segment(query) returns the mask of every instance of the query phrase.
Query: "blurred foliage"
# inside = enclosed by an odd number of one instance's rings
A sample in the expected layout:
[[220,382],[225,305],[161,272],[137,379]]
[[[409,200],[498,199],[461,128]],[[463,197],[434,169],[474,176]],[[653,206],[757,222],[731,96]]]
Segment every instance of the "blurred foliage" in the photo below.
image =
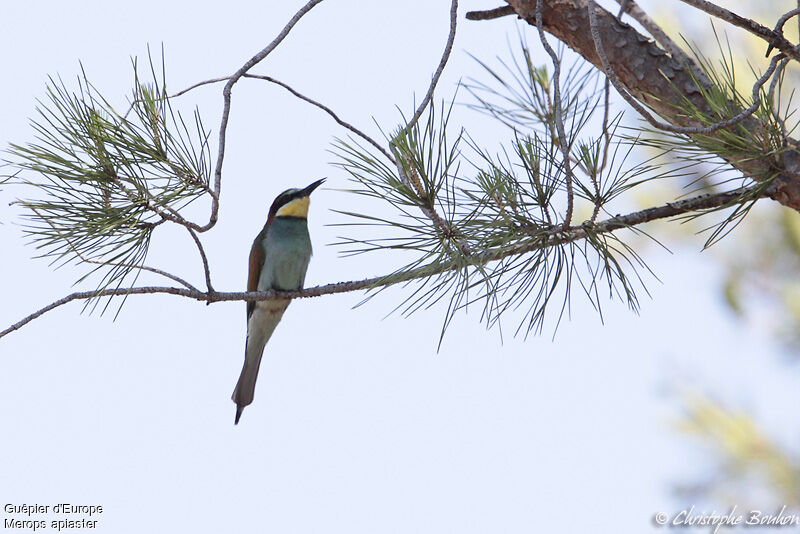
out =
[[[800,215],[773,202],[763,201],[748,215],[747,224],[738,227],[728,238],[709,250],[725,271],[719,287],[721,297],[734,315],[752,326],[765,329],[791,352],[800,353]],[[686,17],[680,18],[680,11],[654,4],[653,12],[658,23],[674,35],[679,34],[697,50],[725,50],[716,61],[726,76],[726,82],[741,94],[748,95],[757,76],[755,69],[766,64],[764,57],[766,45],[763,40],[744,31],[733,29],[718,33],[707,17],[697,17],[693,23],[685,23]],[[721,186],[738,174],[725,171],[719,160],[708,162],[695,168],[687,175],[674,181],[659,181],[660,194],[690,194],[700,189],[710,192],[721,190]],[[750,2],[746,0],[728,0],[720,5],[751,17],[769,27],[785,12],[796,6],[791,2]],[[800,69],[796,62],[788,62],[774,107],[784,110],[783,116],[793,115],[796,104],[792,98],[795,90],[800,84]],[[694,233],[706,231],[706,226],[695,221],[681,226],[659,223],[675,238],[695,243]],[[798,23],[795,17],[784,26],[785,35],[792,40],[798,39]],[[639,198],[642,206],[650,206],[649,196]],[[715,21],[714,26],[718,28],[723,24]]]
[[[765,332],[783,346],[789,354],[800,354],[800,214],[771,201],[763,201],[750,211],[745,225],[740,225],[725,240],[706,251],[723,269],[719,290],[723,302],[737,319]],[[727,408],[724,404],[695,392],[686,399],[684,417],[677,426],[680,431],[705,444],[714,457],[713,465],[705,480],[681,485],[678,492],[695,503],[699,496],[726,504],[738,503],[742,509],[750,502],[756,508],[786,505],[800,507],[800,459],[797,448],[790,451],[762,429],[763,425],[753,416]],[[729,51],[718,60],[726,70],[738,74],[729,80],[739,93],[749,94],[756,77],[754,69],[764,65],[766,45],[763,40],[738,29],[728,29],[720,37]],[[682,12],[662,3],[642,3],[671,35],[681,35],[697,50],[713,50],[719,41],[707,17],[683,17]],[[718,162],[710,162],[678,180],[658,182],[658,190],[638,199],[642,206],[650,205],[652,195],[684,194],[699,189],[714,191],[721,190],[719,185],[738,173],[719,173]],[[751,17],[769,27],[785,12],[797,6],[792,2],[751,2],[747,0],[728,0],[719,4],[738,13]],[[775,106],[793,114],[791,98],[800,81],[800,68],[791,61],[783,74],[782,89]],[[696,233],[706,230],[696,219],[681,225],[660,224],[659,232],[669,232],[672,242],[682,239],[687,243],[696,244]],[[796,18],[785,25],[784,32],[788,39],[798,41],[798,22]],[[795,411],[784,405],[774,408],[790,415]],[[763,365],[777,365],[766,360]],[[799,429],[795,421],[788,421]]]
[[676,424],[678,430],[704,443],[714,455],[716,465],[712,468],[709,479],[704,482],[681,486],[677,489],[681,495],[695,499],[702,497],[715,499],[727,503],[737,503],[744,509],[750,506],[763,509],[767,503],[777,506],[783,505],[800,507],[800,459],[775,443],[761,431],[757,422],[747,414],[730,410],[720,403],[698,394],[692,394],[687,397],[685,405],[685,417]]
[[800,349],[800,214],[790,210],[771,207],[760,210],[757,217],[753,217],[755,223],[743,228],[737,242],[746,243],[745,250],[728,245],[717,255],[723,262],[725,273],[722,290],[726,304],[736,316],[770,332],[775,338],[794,350]]

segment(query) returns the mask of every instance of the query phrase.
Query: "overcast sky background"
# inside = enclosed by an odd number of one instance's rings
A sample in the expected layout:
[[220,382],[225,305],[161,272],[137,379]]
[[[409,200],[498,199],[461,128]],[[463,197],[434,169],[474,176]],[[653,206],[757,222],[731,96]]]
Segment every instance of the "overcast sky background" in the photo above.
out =
[[[552,341],[552,321],[542,337],[512,338],[512,320],[503,341],[479,323],[479,309],[456,318],[437,354],[442,305],[408,318],[385,316],[408,291],[397,287],[354,310],[363,295],[356,293],[293,302],[267,348],[254,401],[235,428],[230,397],[244,357],[245,312],[243,303],[202,304],[172,296],[131,297],[119,317],[82,314],[80,303],[67,304],[0,341],[0,503],[101,504],[100,532],[456,532],[649,531],[655,512],[674,513],[687,504],[671,494],[673,484],[702,480],[710,458],[669,426],[679,414],[680,388],[702,387],[755,415],[769,433],[787,441],[797,438],[778,407],[796,405],[797,369],[776,364],[781,355],[764,334],[742,327],[725,311],[717,293],[718,269],[701,251],[702,236],[670,254],[652,246],[643,252],[662,282],[650,278],[639,317],[618,302],[606,304],[604,326],[576,291],[572,321],[565,321]],[[15,2],[4,5],[0,50],[0,143],[29,141],[36,97],[43,97],[47,74],[60,74],[71,87],[82,62],[92,83],[122,109],[131,86],[130,56],[146,57],[146,46],[165,48],[170,91],[232,72],[275,37],[301,2],[159,2],[144,0],[123,10],[102,2]],[[397,256],[342,258],[331,244],[344,230],[326,225],[343,221],[332,209],[359,209],[359,199],[333,189],[347,187],[346,174],[329,165],[331,138],[345,135],[328,116],[273,86],[245,79],[235,87],[226,151],[220,221],[204,238],[217,290],[243,290],[249,247],[277,193],[327,175],[326,188],[314,193],[309,222],[315,250],[306,283],[312,285],[382,274],[400,265]],[[314,9],[271,56],[251,72],[272,75],[332,107],[343,118],[379,136],[371,117],[390,130],[396,124],[398,105],[407,115],[424,92],[447,37],[449,2],[364,2],[328,0]],[[17,207],[5,207],[23,192],[7,185],[0,192],[1,328],[67,293],[82,271],[69,267],[54,271],[23,242]],[[461,3],[458,40],[436,96],[449,99],[460,77],[479,74],[467,51],[486,59],[507,55],[507,40],[517,39],[512,18],[489,22],[464,21],[465,11],[496,6],[475,0]],[[147,262],[202,284],[201,264],[183,232],[157,231]],[[221,84],[181,96],[183,110],[198,106],[215,143],[221,108]],[[507,131],[475,117],[483,139],[507,138]],[[198,209],[195,219],[205,221],[208,210]]]

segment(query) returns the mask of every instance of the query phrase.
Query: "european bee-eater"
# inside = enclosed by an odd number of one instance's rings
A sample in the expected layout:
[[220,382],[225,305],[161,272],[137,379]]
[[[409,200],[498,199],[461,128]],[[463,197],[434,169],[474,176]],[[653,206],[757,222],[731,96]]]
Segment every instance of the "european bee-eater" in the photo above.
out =
[[[254,241],[249,256],[248,292],[274,290],[292,291],[302,289],[312,251],[307,223],[310,195],[325,179],[321,179],[302,189],[290,189],[280,194],[273,202],[265,225]],[[234,424],[239,422],[243,409],[253,401],[255,385],[264,349],[289,304],[289,298],[247,303],[247,334],[244,364],[232,397],[237,406]]]

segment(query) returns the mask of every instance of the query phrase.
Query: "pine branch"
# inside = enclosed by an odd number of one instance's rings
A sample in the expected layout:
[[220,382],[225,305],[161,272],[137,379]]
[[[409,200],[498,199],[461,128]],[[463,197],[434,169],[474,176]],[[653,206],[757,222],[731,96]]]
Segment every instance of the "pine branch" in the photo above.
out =
[[[89,81],[85,73],[79,78],[77,92],[69,91],[62,81],[51,79],[48,85],[48,99],[40,103],[37,118],[31,122],[37,134],[36,141],[23,145],[11,144],[9,166],[19,169],[14,179],[38,193],[34,198],[14,202],[25,208],[25,232],[43,251],[42,256],[49,256],[65,262],[74,261],[97,265],[89,274],[107,266],[99,288],[105,288],[138,270],[160,271],[142,265],[154,229],[165,222],[177,224],[192,232],[198,226],[182,217],[179,210],[209,192],[208,177],[210,155],[199,116],[195,115],[196,132],[190,133],[180,114],[171,108],[162,83],[157,80],[151,59],[152,83],[141,82],[134,60],[134,103],[130,110],[134,115],[129,119],[119,115]],[[176,276],[163,274],[177,281]]]
[[[151,286],[147,287],[134,287],[72,293],[40,309],[0,332],[0,338],[19,329],[48,312],[72,301],[92,299],[100,297],[151,294],[170,294],[205,302],[260,301],[279,299],[309,298],[342,293],[379,288],[423,278],[460,268],[456,264],[427,266],[402,272],[355,281],[333,283],[295,291],[239,292],[205,292],[185,288]],[[576,241],[595,235],[610,233],[623,228],[632,228],[647,222],[693,213],[698,213],[734,204],[741,198],[751,192],[750,188],[696,197],[610,218],[596,224],[570,228],[566,232],[559,226],[551,230],[549,239],[544,242],[522,245],[511,249],[491,250],[472,256],[474,265],[482,265],[512,256],[517,256],[539,249]]]
[[590,28],[593,39],[605,73],[620,95],[649,123],[658,129],[673,133],[686,134],[709,134],[736,125],[751,117],[761,106],[761,89],[774,73],[778,64],[784,57],[781,53],[773,58],[768,69],[757,81],[752,88],[753,104],[730,119],[715,122],[708,126],[678,126],[660,121],[653,117],[645,107],[636,100],[626,89],[615,73],[606,53],[597,23],[596,6],[594,0],[587,0],[587,10],[589,14]]
[[390,142],[390,150],[397,155],[396,159],[389,158],[395,165],[402,182],[408,187],[413,188],[423,202],[418,207],[438,230],[445,239],[456,241],[463,253],[468,256],[471,252],[468,245],[456,236],[450,224],[438,214],[434,206],[420,185],[419,178],[405,155],[402,154],[397,145],[399,139],[406,138],[414,131],[419,119],[425,110],[431,103],[433,95],[439,79],[449,59],[452,49],[456,34],[457,24],[458,0],[451,0],[450,15],[450,27],[447,41],[438,66],[432,78],[425,96],[409,122],[402,129]]
[[[706,96],[715,88],[699,86],[690,69],[682,65],[646,37],[598,6],[590,10],[591,0],[548,0],[543,9],[543,25],[546,30],[604,72],[612,71],[626,92],[670,123],[679,127],[698,127],[696,114],[688,116],[684,113],[688,103],[705,116],[698,126],[705,128],[720,122],[717,111],[709,103]],[[752,145],[748,150],[730,148],[721,156],[746,176],[755,180],[770,180],[773,184],[769,197],[789,207],[800,210],[800,142],[789,138],[786,142],[785,155],[779,160],[754,157]],[[790,42],[776,38],[775,32],[746,21],[745,26],[767,40],[777,42],[776,47],[789,58],[798,58],[798,53]],[[536,27],[536,0],[508,0],[516,13],[530,24]],[[761,116],[750,116],[738,125],[751,132],[769,131],[770,125],[765,124]],[[743,108],[732,106],[724,120],[744,112]],[[602,43],[615,43],[613,47],[597,47],[598,39]],[[710,3],[698,0],[692,2],[708,7]],[[716,133],[723,135],[729,128],[722,127]],[[607,63],[601,58],[600,49],[605,52]],[[729,17],[733,21],[741,22],[741,18]],[[777,68],[771,64],[769,69],[774,72]]]

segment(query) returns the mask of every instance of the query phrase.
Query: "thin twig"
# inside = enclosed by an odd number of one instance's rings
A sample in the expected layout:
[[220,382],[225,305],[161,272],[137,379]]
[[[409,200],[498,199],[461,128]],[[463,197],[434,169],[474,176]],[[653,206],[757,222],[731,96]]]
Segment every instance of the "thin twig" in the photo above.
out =
[[211,282],[211,278],[209,265],[205,251],[199,238],[196,233],[192,228],[186,227],[187,230],[193,239],[196,245],[200,255],[203,265],[206,284],[207,289],[209,294],[214,292],[214,290]]
[[[783,36],[783,27],[788,20],[796,15],[800,14],[800,2],[798,7],[786,13],[779,18],[777,22],[773,31],[778,35]],[[768,57],[774,47],[774,46],[771,42],[767,49],[765,56]]]
[[88,263],[113,267],[118,267],[133,268],[154,273],[163,276],[176,282],[193,291],[199,291],[199,289],[182,278],[162,270],[144,265],[111,263],[104,261],[86,258],[76,251],[76,253],[82,261]]
[[222,172],[225,150],[226,133],[231,109],[231,94],[233,86],[250,69],[261,61],[268,55],[282,42],[299,20],[315,6],[324,0],[310,0],[293,16],[273,41],[249,60],[229,78],[223,89],[223,111],[219,131],[218,154],[215,170],[214,186],[211,194],[212,198],[211,215],[207,224],[196,230],[201,232],[206,231],[213,227],[217,222],[219,207],[219,198],[221,190]]
[[258,79],[267,81],[282,87],[298,98],[323,110],[329,115],[341,126],[349,130],[374,146],[391,162],[395,163],[394,159],[386,149],[385,149],[373,139],[351,124],[339,118],[336,113],[326,106],[300,93],[288,85],[278,80],[268,76],[251,74],[245,74],[244,77]]
[[[589,174],[595,194],[593,212],[588,222],[594,224],[599,214],[602,206],[600,189],[598,175],[602,175],[607,165],[609,151],[611,143],[611,134],[608,127],[610,108],[610,79],[606,76],[604,83],[604,91],[603,114],[602,124],[603,142],[603,155],[599,168],[595,167]],[[623,14],[627,12],[636,3],[632,0],[618,0],[620,7],[617,17],[621,23]]]
[[543,0],[537,0],[536,7],[536,24],[541,42],[553,62],[554,112],[554,118],[560,149],[563,155],[566,178],[567,198],[567,209],[565,214],[563,226],[566,231],[570,226],[572,217],[574,201],[573,183],[574,177],[571,166],[569,150],[562,115],[562,108],[560,88],[560,59],[550,45],[545,35],[543,26],[542,7]]
[[162,270],[144,265],[138,264],[130,264],[110,262],[102,260],[98,260],[86,257],[80,251],[67,236],[62,233],[59,229],[52,224],[48,218],[42,216],[38,209],[30,205],[26,206],[37,214],[39,218],[45,221],[68,245],[73,252],[82,262],[92,264],[112,267],[133,268],[154,273],[163,276],[176,282],[193,291],[198,291],[198,289],[187,281],[182,278]]
[[787,146],[788,131],[787,130],[784,119],[780,117],[781,96],[779,91],[777,97],[777,101],[775,95],[777,87],[783,75],[783,71],[791,59],[787,58],[782,60],[777,68],[770,85],[768,94],[771,102],[776,103],[772,108],[772,114],[775,120],[781,126],[782,140],[782,146]]
[[206,80],[198,82],[171,95],[166,98],[170,99],[175,98],[184,95],[192,90],[202,86],[220,82],[229,80],[232,76],[223,76],[225,77],[220,77]]
[[597,24],[597,18],[595,12],[596,5],[594,0],[587,0],[587,5],[591,34],[604,71],[618,92],[648,123],[657,128],[679,134],[708,134],[736,124],[753,115],[761,103],[760,90],[776,69],[778,62],[785,57],[782,53],[774,57],[765,73],[753,86],[753,105],[732,118],[718,122],[707,127],[680,127],[657,120],[626,90],[614,72],[603,46],[602,39]]
[[[246,73],[241,77],[267,81],[282,87],[298,98],[323,110],[337,122],[341,126],[349,130],[363,139],[375,147],[390,161],[394,163],[394,159],[389,152],[372,138],[353,125],[343,120],[331,109],[327,106],[313,99],[302,94],[287,84],[270,76]],[[170,98],[175,98],[183,95],[199,87],[224,81],[230,80],[231,76],[213,78],[198,82],[167,97]]]
[[[162,221],[169,221],[188,228],[199,229],[199,225],[185,219],[174,209],[168,206],[160,207],[155,203],[155,199],[145,187],[137,188],[136,192],[144,193],[146,199],[144,203],[145,209],[151,211],[161,217]],[[112,177],[111,180],[132,202],[137,203],[142,201],[134,192],[126,187],[122,180],[117,177]]]
[[[308,298],[376,288],[427,277],[461,268],[460,264],[445,264],[434,266],[427,266],[403,272],[356,281],[333,283],[295,291],[237,292],[208,292],[171,287],[134,287],[72,293],[40,309],[0,332],[0,338],[19,329],[47,312],[74,300],[84,300],[98,297],[147,294],[170,294],[207,302],[254,301],[294,298]],[[559,225],[551,230],[549,238],[508,248],[487,251],[471,257],[471,264],[481,265],[515,255],[520,255],[547,247],[564,244],[586,238],[589,233],[595,235],[632,227],[652,221],[690,213],[719,208],[734,203],[752,190],[742,188],[732,191],[700,196],[607,219],[597,224],[565,230]],[[767,192],[761,192],[762,197]]]
[[137,288],[114,289],[109,289],[98,291],[77,292],[66,296],[52,303],[29,315],[23,319],[0,332],[0,338],[10,333],[19,329],[35,319],[56,308],[74,300],[83,300],[90,299],[95,297],[140,294],[166,293],[184,296],[201,295],[206,295],[201,292],[197,292],[187,289],[167,287],[135,287]]
[[456,34],[457,18],[458,0],[452,0],[450,11],[450,29],[446,45],[438,66],[433,76],[425,96],[409,122],[405,128],[406,132],[410,131],[416,123],[431,100],[436,86],[448,60],[451,52]]
[[[242,77],[263,80],[278,85],[282,87],[298,98],[321,109],[331,116],[338,124],[354,133],[374,146],[390,161],[400,169],[401,179],[406,183],[408,182],[405,173],[390,154],[373,139],[351,124],[339,118],[335,112],[326,106],[300,93],[287,84],[269,76],[252,74],[247,73]],[[432,209],[423,206],[422,210],[442,232],[446,237],[450,238],[454,237],[453,232],[448,223]],[[226,80],[228,77],[216,78],[197,83],[190,87],[171,96],[170,98],[184,94],[190,90],[201,86]],[[466,255],[470,254],[469,247],[464,243],[459,241],[459,246]]]
[[507,5],[488,10],[466,12],[466,19],[471,20],[489,20],[503,17],[511,15],[516,15],[516,12],[512,6]]
[[[452,0],[450,10],[450,25],[448,38],[438,66],[432,78],[425,96],[412,117],[402,131],[406,134],[412,130],[418,121],[425,109],[430,104],[437,83],[448,61],[453,45],[456,34],[457,22],[458,0]],[[461,239],[457,239],[450,224],[438,214],[433,206],[433,201],[428,205],[422,205],[418,207],[431,220],[433,224],[441,233],[444,238],[456,241],[463,255],[470,256],[472,253],[468,245]],[[396,161],[392,160],[398,171],[401,182],[407,186],[415,189],[420,197],[425,198],[425,193],[419,184],[419,179],[415,176],[409,177],[405,171],[399,152]],[[395,151],[394,143],[390,142],[390,150]]]
[[719,18],[744,29],[755,35],[760,37],[770,43],[770,46],[778,49],[787,56],[800,61],[800,54],[795,46],[780,34],[750,19],[746,18],[706,0],[680,0],[715,17]]
[[[222,77],[205,80],[194,84],[167,97],[167,99],[175,98],[187,93],[196,88],[206,85],[228,80],[230,76]],[[142,99],[134,98],[131,102],[128,109],[122,118],[126,119],[129,114],[133,109],[135,105],[142,102]]]
[[608,159],[608,155],[611,142],[611,134],[608,126],[610,102],[609,103],[610,83],[607,76],[604,85],[604,109],[602,127],[603,139],[603,154],[600,166],[592,170],[589,174],[595,194],[594,205],[593,211],[590,220],[591,224],[595,222],[599,214],[601,207],[600,188],[597,174],[602,175],[607,165]]

